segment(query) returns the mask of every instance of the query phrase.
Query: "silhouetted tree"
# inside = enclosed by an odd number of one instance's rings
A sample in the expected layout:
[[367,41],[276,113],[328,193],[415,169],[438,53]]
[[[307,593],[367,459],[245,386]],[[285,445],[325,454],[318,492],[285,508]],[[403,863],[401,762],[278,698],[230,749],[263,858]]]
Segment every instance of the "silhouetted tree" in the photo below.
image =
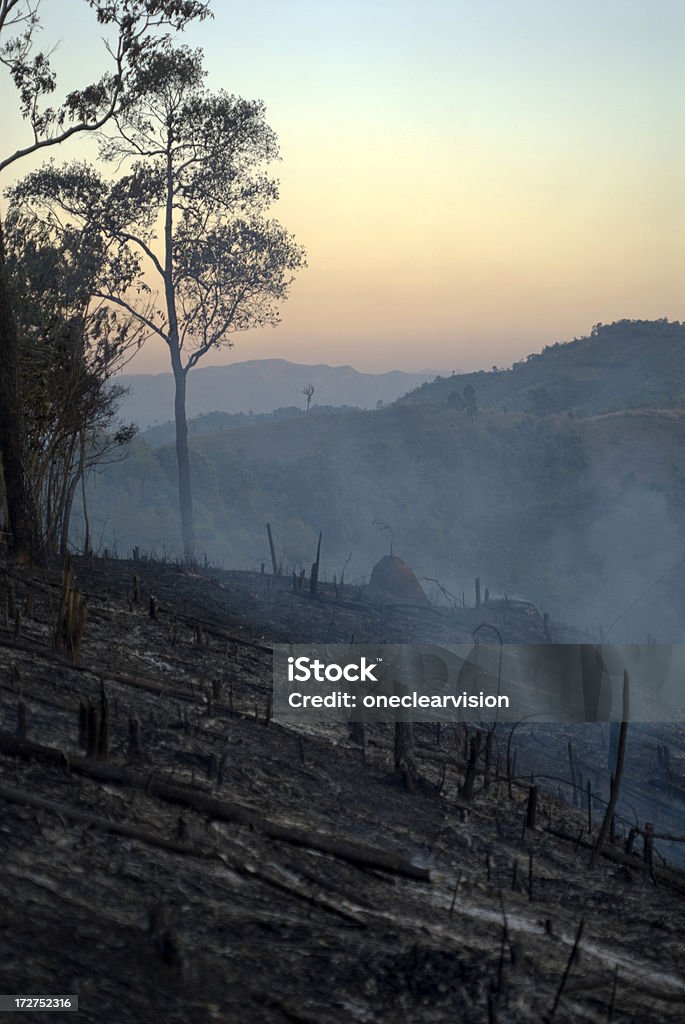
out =
[[[56,228],[65,217],[101,233],[114,261],[128,261],[136,267],[126,288],[105,273],[94,293],[140,320],[149,334],[161,338],[168,347],[175,384],[176,451],[183,550],[187,561],[195,556],[186,405],[186,375],[208,351],[230,344],[231,332],[279,322],[278,305],[286,296],[295,271],[305,265],[304,252],[278,223],[263,216],[278,194],[277,183],[265,174],[265,166],[278,156],[276,135],[265,122],[263,103],[203,90],[202,51],[172,47],[168,41],[138,62],[132,87],[115,117],[118,132],[101,144],[104,159],[129,164],[129,172],[112,183],[87,164],[78,163],[59,169],[49,166],[29,176],[11,193],[16,200],[27,203]],[[144,274],[156,277],[160,292],[152,292]],[[161,240],[156,231],[161,220]]]
[[463,399],[465,408],[467,415],[472,418],[476,416],[478,411],[477,406],[475,389],[472,384],[467,384],[463,390]]
[[315,390],[314,386],[309,382],[303,389],[302,393],[305,397],[306,401],[306,415],[309,415],[310,404]]
[[106,258],[99,237],[84,231],[63,231],[58,239],[42,223],[11,206],[6,219],[6,254],[8,278],[16,303],[19,338],[19,377],[24,408],[26,479],[37,514],[41,539],[49,553],[66,552],[71,510],[76,491],[86,472],[134,434],[132,427],[110,431],[124,388],[110,383],[111,375],[121,368],[136,345],[140,330],[133,318],[103,304],[91,303],[92,284]]
[[[28,154],[63,143],[76,133],[99,130],[115,115],[126,92],[130,75],[138,60],[150,54],[161,41],[152,31],[165,26],[181,31],[189,21],[209,17],[209,4],[196,0],[85,0],[100,24],[113,30],[113,38],[106,46],[112,68],[97,82],[68,94],[58,106],[47,106],[44,99],[56,90],[57,81],[50,64],[50,55],[35,49],[34,42],[39,23],[38,0],[0,0],[0,60],[8,70],[18,91],[21,115],[30,123],[33,138],[27,145],[0,160],[0,172]],[[36,560],[41,549],[36,512],[27,483],[23,405],[19,387],[18,333],[5,265],[4,239],[0,223],[0,420],[0,445],[10,541],[15,557],[21,561]]]

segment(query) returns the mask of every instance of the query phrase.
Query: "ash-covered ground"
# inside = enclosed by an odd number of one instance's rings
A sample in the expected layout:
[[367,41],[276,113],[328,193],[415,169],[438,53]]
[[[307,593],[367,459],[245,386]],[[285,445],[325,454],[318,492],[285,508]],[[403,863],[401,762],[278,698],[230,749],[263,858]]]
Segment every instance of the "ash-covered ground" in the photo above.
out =
[[[162,564],[90,559],[73,562],[73,584],[86,599],[87,619],[77,660],[53,647],[61,597],[61,565],[39,574],[6,569],[4,623],[0,618],[0,895],[0,992],[79,995],[79,1019],[96,1022],[221,1022],[253,1024],[408,1024],[560,1021],[677,1022],[685,1015],[685,875],[672,866],[679,844],[655,839],[650,863],[644,859],[644,821],[664,834],[678,827],[684,742],[681,727],[632,729],[628,738],[625,786],[613,838],[593,868],[589,862],[609,790],[603,726],[546,731],[498,726],[488,765],[479,757],[471,800],[464,788],[471,740],[462,727],[415,727],[412,774],[396,769],[391,727],[368,727],[363,746],[343,727],[287,729],[270,719],[271,642],[469,641],[482,612],[373,606],[352,589],[321,588],[317,600],[293,589],[289,581],[245,573],[187,572]],[[527,608],[491,611],[508,642],[543,642],[543,623]],[[535,828],[525,828],[532,772],[539,787]],[[590,816],[584,795],[571,805],[569,742],[578,793],[591,780]]]

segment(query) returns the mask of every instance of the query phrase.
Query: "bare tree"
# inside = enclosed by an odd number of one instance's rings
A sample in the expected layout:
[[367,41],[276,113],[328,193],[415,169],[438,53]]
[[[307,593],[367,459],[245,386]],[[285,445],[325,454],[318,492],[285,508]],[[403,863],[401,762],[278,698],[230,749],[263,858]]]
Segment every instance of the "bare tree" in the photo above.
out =
[[302,392],[306,399],[306,415],[309,415],[310,405],[315,389],[314,387],[310,382],[304,387]]
[[[30,126],[32,136],[28,144],[0,160],[0,172],[28,154],[63,143],[77,133],[99,130],[113,117],[126,93],[129,78],[138,60],[152,51],[161,42],[152,31],[164,27],[181,30],[189,21],[209,17],[209,4],[200,0],[85,0],[100,24],[112,30],[112,40],[104,45],[111,63],[109,71],[97,82],[70,93],[55,107],[44,102],[56,89],[56,76],[50,64],[50,54],[36,50],[34,43],[39,21],[39,0],[0,0],[0,61],[8,70],[18,91],[21,114]],[[0,445],[10,540],[17,561],[33,561],[40,557],[41,548],[36,512],[27,483],[23,406],[20,393],[17,325],[6,272],[3,233],[0,225],[0,418]]]

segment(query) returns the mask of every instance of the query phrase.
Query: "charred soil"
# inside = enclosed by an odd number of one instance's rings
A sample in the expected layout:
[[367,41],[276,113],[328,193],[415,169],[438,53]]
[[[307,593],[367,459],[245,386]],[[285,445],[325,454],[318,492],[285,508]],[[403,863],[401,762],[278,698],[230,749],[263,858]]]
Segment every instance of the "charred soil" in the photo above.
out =
[[[350,642],[467,641],[484,616],[482,608],[454,613],[413,606],[373,606],[350,587],[343,594],[323,585],[314,600],[283,579],[244,573],[189,572],[152,562],[75,560],[68,586],[85,599],[87,620],[79,644],[59,633],[64,583],[61,565],[39,574],[5,570],[5,616],[0,618],[0,944],[0,992],[79,995],[80,1020],[118,1024],[228,1022],[232,1024],[418,1024],[564,1021],[677,1022],[684,1014],[685,877],[655,856],[646,864],[639,835],[629,853],[619,833],[592,869],[587,814],[540,790],[534,826],[526,828],[530,781],[505,768],[507,732],[494,736],[488,767],[479,759],[472,799],[464,794],[470,738],[457,728],[415,727],[412,777],[396,769],[390,728],[369,727],[362,747],[342,727],[292,731],[270,720],[271,642]],[[543,642],[543,624],[529,608],[491,611],[506,640]]]

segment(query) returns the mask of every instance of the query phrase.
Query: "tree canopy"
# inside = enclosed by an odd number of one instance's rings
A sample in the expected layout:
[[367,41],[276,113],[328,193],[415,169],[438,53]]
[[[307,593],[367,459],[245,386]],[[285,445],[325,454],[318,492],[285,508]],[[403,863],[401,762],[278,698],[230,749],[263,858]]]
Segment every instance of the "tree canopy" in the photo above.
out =
[[11,207],[5,221],[7,273],[16,304],[19,335],[19,363],[24,415],[26,478],[43,540],[48,552],[66,551],[73,496],[86,471],[131,437],[133,428],[111,428],[123,389],[109,380],[136,348],[141,329],[131,317],[91,299],[92,284],[104,256],[97,236],[71,228],[57,239],[43,224]]
[[0,0],[0,61],[8,69],[19,95],[20,113],[30,126],[33,138],[26,146],[0,159],[0,171],[29,153],[64,142],[77,132],[98,130],[114,115],[126,99],[138,62],[149,58],[163,39],[156,33],[161,29],[182,30],[192,21],[211,17],[210,4],[204,0],[83,0],[94,13],[98,24],[109,30],[110,40],[103,43],[111,63],[109,69],[97,81],[70,92],[55,106],[48,105],[47,100],[57,89],[57,77],[51,65],[51,52],[36,48],[36,37],[40,22],[40,0]]
[[126,95],[112,119],[113,130],[101,142],[101,158],[124,169],[113,180],[85,162],[59,167],[51,164],[31,174],[9,191],[13,201],[57,233],[69,224],[98,236],[106,256],[92,294],[137,319],[149,336],[155,335],[167,344],[176,385],[175,409],[180,503],[184,551],[191,558],[194,546],[185,406],[185,376],[208,351],[230,343],[234,332],[279,323],[279,305],[286,297],[295,272],[306,265],[304,251],[278,222],[266,216],[269,207],[278,197],[278,183],[268,173],[268,166],[279,157],[276,135],[266,122],[264,105],[223,92],[207,92],[201,50],[173,46],[169,39],[139,58]]
[[[48,105],[47,99],[57,91],[57,79],[50,62],[51,54],[35,48],[40,0],[0,0],[0,61],[8,70],[18,91],[20,112],[31,128],[32,138],[26,145],[0,159],[0,172],[26,155],[65,142],[76,133],[98,131],[114,116],[126,97],[129,82],[138,61],[149,56],[165,37],[158,34],[165,29],[180,31],[191,21],[210,17],[209,3],[198,0],[85,0],[100,25],[109,29],[109,40],[104,43],[111,62],[109,69],[98,81],[69,93],[55,106]],[[5,505],[10,546],[18,561],[35,561],[42,555],[37,510],[33,504],[27,477],[26,439],[21,391],[17,325],[5,266],[3,234],[0,224],[0,357],[4,371],[0,375],[0,454],[2,458]]]

